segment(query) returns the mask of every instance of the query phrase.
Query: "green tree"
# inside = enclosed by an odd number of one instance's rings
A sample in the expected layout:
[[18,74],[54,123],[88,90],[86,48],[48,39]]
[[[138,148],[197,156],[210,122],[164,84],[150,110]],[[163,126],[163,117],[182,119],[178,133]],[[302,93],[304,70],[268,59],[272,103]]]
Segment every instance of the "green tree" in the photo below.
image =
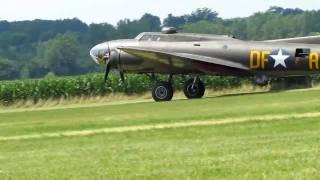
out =
[[159,17],[157,16],[155,16],[151,14],[150,14],[147,13],[143,15],[139,21],[139,22],[144,24],[146,25],[148,30],[152,32],[160,31],[161,21]]
[[174,16],[171,14],[169,14],[168,17],[165,18],[163,22],[163,26],[170,27],[179,27],[185,24],[186,24],[187,20],[186,22],[186,17],[184,16]]
[[198,8],[197,10],[191,13],[191,15],[188,15],[187,18],[187,22],[189,23],[193,23],[201,21],[212,21],[218,19],[218,13],[208,8]]
[[65,75],[70,75],[77,74],[79,64],[78,63],[77,59],[79,58],[78,53],[79,55],[79,50],[77,44],[77,40],[74,34],[65,34],[63,35],[59,35],[54,39],[50,40],[47,42],[40,45],[39,50],[38,49],[40,55],[39,59],[42,60],[45,67],[47,69],[55,74],[60,76]]
[[[18,73],[11,68],[12,73],[6,73],[10,76],[2,76],[2,78],[41,77],[51,71],[58,75],[80,74],[84,73],[100,71],[99,66],[95,65],[88,55],[89,49],[100,42],[117,39],[133,38],[141,32],[150,31],[160,31],[161,23],[159,17],[146,13],[140,19],[130,20],[128,19],[120,20],[116,26],[105,23],[87,25],[79,19],[52,20],[41,20],[10,22],[4,21],[0,21],[0,57],[11,61],[5,63],[2,67],[14,67],[20,71]],[[283,38],[312,35],[316,35],[320,30],[320,10],[304,11],[297,8],[295,9],[272,6],[268,11],[256,13],[248,17],[228,19],[222,19],[218,17],[218,13],[208,8],[197,9],[189,14],[178,16],[170,14],[163,20],[163,26],[167,26],[180,27],[182,32],[217,34],[233,35],[240,39],[251,40],[259,40]]]
[[107,23],[104,23],[100,24],[91,24],[89,27],[88,36],[88,40],[92,45],[117,38],[116,29],[111,25]]
[[[223,21],[210,22],[206,21],[200,21],[196,23],[187,24],[183,26],[182,25],[183,32],[194,33],[211,34],[224,35],[229,33],[226,27],[224,26]],[[202,28],[199,28],[200,27]]]
[[14,61],[7,59],[0,59],[0,80],[5,80],[14,79],[18,77],[19,76],[19,72],[18,71],[17,66],[14,62]]
[[171,14],[170,14],[164,19],[163,24],[165,26],[180,27],[188,23],[196,23],[202,21],[211,21],[218,20],[218,13],[208,8],[198,8],[190,14],[188,14],[180,16],[174,16]]
[[160,30],[161,22],[159,17],[151,15],[152,14],[144,14],[141,19],[137,20],[132,20],[128,19],[120,20],[117,25],[117,30],[119,37],[126,38],[133,38],[142,32],[158,31]]

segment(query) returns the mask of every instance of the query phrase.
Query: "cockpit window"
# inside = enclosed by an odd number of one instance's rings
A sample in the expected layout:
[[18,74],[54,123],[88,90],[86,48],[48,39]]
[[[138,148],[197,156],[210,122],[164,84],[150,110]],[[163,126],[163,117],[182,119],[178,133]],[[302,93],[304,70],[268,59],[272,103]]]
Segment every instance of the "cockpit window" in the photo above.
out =
[[162,37],[159,35],[153,35],[148,34],[144,35],[138,40],[143,41],[161,41]]
[[187,42],[200,41],[204,41],[217,40],[229,38],[224,36],[214,36],[210,37],[206,36],[201,36],[181,34],[168,34],[150,33],[140,33],[135,39],[139,40],[140,41],[150,41],[173,42]]
[[159,36],[153,36],[154,41],[161,41],[161,37]]
[[145,35],[141,37],[140,40],[141,41],[150,41],[151,39],[151,35]]

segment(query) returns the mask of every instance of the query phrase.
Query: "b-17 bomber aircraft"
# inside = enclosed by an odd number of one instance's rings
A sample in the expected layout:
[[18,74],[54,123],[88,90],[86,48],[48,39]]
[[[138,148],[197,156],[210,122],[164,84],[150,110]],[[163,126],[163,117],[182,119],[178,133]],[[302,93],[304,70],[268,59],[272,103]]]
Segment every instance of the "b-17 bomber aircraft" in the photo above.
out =
[[[118,69],[122,78],[124,81],[124,73],[146,74],[156,82],[152,91],[152,95],[155,101],[170,101],[173,96],[172,78],[176,75],[189,75],[194,78],[185,81],[184,92],[187,98],[191,99],[204,97],[205,87],[199,76],[203,75],[226,76],[249,76],[254,77],[255,82],[259,85],[267,85],[272,78],[285,77],[303,77],[308,82],[309,76],[320,72],[319,58],[320,50],[320,36],[314,36],[263,41],[243,41],[231,36],[179,33],[173,28],[165,28],[160,32],[148,32],[142,33],[134,39],[119,40],[102,43],[92,48],[89,54],[97,64],[106,64],[106,80],[111,69]],[[168,81],[163,81],[157,80],[156,74],[164,74],[168,75]]]

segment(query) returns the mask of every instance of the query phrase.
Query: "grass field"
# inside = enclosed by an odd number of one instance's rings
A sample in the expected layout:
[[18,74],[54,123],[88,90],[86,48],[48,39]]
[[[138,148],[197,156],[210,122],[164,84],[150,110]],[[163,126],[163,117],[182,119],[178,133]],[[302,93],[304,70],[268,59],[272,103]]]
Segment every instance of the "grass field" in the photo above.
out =
[[238,94],[225,96],[211,97],[199,100],[178,100],[166,103],[141,102],[90,106],[83,105],[77,107],[23,110],[16,109],[12,110],[4,109],[0,110],[0,179],[320,179],[320,90],[316,89],[281,92],[246,94]]

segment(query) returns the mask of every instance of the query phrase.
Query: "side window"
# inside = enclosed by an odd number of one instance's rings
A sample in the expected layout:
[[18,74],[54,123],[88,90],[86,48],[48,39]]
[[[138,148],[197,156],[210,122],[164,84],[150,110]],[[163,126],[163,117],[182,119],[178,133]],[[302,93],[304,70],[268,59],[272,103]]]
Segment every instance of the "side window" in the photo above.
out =
[[152,37],[152,41],[160,41],[161,39],[161,37],[157,35],[153,35]]
[[145,35],[139,39],[141,40],[139,41],[161,41],[162,40],[161,36],[157,35]]
[[169,35],[162,35],[158,37],[157,41],[169,42],[170,40],[170,39]]
[[151,41],[152,40],[152,36],[150,35],[145,35],[139,40],[142,41]]

